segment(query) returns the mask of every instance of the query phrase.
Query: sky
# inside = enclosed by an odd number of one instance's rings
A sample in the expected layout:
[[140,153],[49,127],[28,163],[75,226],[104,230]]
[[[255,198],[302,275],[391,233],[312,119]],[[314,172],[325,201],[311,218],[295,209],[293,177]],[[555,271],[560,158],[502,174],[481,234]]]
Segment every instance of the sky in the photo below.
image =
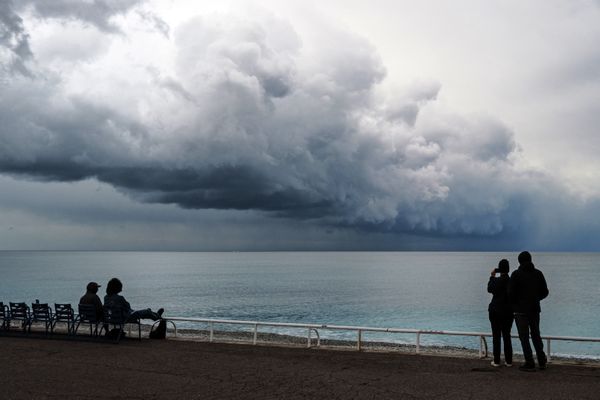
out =
[[260,1],[110,0],[0,0],[0,250],[111,250],[222,251],[319,250],[600,251],[600,0],[411,1],[397,0]]

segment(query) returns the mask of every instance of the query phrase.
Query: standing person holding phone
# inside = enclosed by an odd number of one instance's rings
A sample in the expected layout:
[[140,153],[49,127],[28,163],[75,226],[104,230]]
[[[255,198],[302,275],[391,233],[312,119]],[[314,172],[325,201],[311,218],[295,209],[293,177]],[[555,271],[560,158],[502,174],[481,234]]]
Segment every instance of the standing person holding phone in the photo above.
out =
[[490,364],[495,367],[500,367],[501,338],[504,344],[504,348],[505,366],[512,367],[512,353],[511,331],[514,317],[512,307],[508,297],[508,288],[510,279],[509,274],[509,261],[503,258],[499,263],[497,268],[493,268],[488,284],[487,289],[493,296],[488,308],[489,318],[491,324],[493,339],[493,360]]

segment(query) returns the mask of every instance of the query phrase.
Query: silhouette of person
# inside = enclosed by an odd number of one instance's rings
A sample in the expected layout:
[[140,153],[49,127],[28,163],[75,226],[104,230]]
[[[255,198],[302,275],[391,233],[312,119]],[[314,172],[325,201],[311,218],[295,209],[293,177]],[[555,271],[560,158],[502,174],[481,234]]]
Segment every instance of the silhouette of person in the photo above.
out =
[[98,288],[102,286],[95,282],[88,282],[86,289],[86,293],[79,299],[79,304],[86,304],[95,305],[96,315],[99,321],[103,320],[103,307],[102,302],[97,294]]
[[[505,365],[511,368],[513,352],[511,338],[511,332],[513,321],[513,311],[508,296],[508,287],[510,278],[508,274],[509,270],[509,262],[505,259],[501,259],[497,267],[492,270],[490,278],[488,282],[487,291],[493,295],[492,299],[488,307],[489,319],[491,324],[493,340],[493,360],[490,364],[495,367],[500,367],[501,339],[504,344]],[[498,278],[495,274],[499,274]]]
[[530,252],[524,251],[518,255],[519,268],[512,273],[509,283],[509,298],[512,304],[517,328],[525,359],[525,363],[518,369],[525,371],[535,371],[535,364],[529,339],[531,333],[531,340],[535,349],[538,362],[539,369],[546,369],[547,363],[547,359],[543,349],[543,342],[541,338],[539,325],[541,308],[540,301],[548,296],[549,292],[545,278],[542,272],[536,268],[532,262],[532,258]]
[[150,319],[155,321],[160,319],[165,309],[161,308],[156,312],[152,311],[150,308],[134,311],[131,307],[129,303],[123,296],[119,295],[123,288],[121,281],[117,278],[113,278],[107,283],[106,294],[104,298],[104,303],[106,307],[120,308],[122,309],[128,321],[135,321],[138,319]]

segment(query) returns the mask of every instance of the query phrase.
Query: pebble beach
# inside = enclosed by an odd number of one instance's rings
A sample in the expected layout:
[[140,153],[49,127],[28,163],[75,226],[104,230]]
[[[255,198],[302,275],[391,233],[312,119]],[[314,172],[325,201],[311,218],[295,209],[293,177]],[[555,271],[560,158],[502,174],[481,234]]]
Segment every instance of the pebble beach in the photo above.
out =
[[414,345],[364,341],[359,352],[354,341],[322,339],[319,344],[314,337],[308,349],[306,337],[259,332],[256,345],[252,345],[253,331],[213,331],[213,343],[209,343],[209,331],[189,329],[168,330],[166,340],[147,340],[150,325],[142,325],[142,340],[138,342],[135,328],[118,345],[102,338],[92,338],[85,335],[84,328],[76,338],[67,336],[60,325],[55,335],[47,335],[36,325],[30,335],[14,330],[0,335],[0,342],[3,350],[0,354],[0,384],[4,389],[2,399],[87,399],[86,391],[92,391],[97,399],[309,399],[317,398],[346,399],[430,399],[434,398],[457,399],[469,398],[504,399],[509,392],[512,398],[543,399],[596,399],[600,384],[600,363],[593,359],[554,358],[548,370],[529,373],[518,371],[517,366],[496,368],[490,366],[490,357],[480,358],[477,350],[450,346],[423,346],[417,356]]
[[553,362],[547,370],[529,373],[506,367],[492,368],[487,359],[412,354],[395,352],[348,351],[282,346],[198,342],[190,340],[142,340],[124,339],[118,344],[97,340],[50,338],[34,335],[3,335],[0,339],[0,383],[3,399],[283,399],[470,399],[596,399],[600,389],[600,368],[593,365],[568,365]]

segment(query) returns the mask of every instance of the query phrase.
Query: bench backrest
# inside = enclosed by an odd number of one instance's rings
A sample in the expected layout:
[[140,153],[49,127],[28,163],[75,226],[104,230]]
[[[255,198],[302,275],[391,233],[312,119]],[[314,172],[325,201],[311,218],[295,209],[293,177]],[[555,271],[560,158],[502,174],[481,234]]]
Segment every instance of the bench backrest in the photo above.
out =
[[9,302],[10,308],[10,314],[12,319],[29,319],[30,315],[29,311],[29,307],[24,302],[18,303]]
[[74,317],[74,311],[71,305],[72,304],[65,304],[55,303],[54,313],[55,315],[55,320],[58,321],[73,321]]
[[96,309],[95,305],[91,304],[79,304],[78,309],[79,317],[81,322],[92,323],[97,323],[101,322],[97,316]]
[[8,315],[8,311],[6,306],[5,306],[3,302],[0,302],[0,318],[4,320],[5,319],[7,319]]
[[51,320],[52,318],[52,310],[47,303],[32,303],[32,315],[34,320]]
[[122,307],[118,306],[110,306],[105,305],[103,308],[104,312],[104,322],[111,324],[123,324],[126,322],[127,318],[125,311]]

